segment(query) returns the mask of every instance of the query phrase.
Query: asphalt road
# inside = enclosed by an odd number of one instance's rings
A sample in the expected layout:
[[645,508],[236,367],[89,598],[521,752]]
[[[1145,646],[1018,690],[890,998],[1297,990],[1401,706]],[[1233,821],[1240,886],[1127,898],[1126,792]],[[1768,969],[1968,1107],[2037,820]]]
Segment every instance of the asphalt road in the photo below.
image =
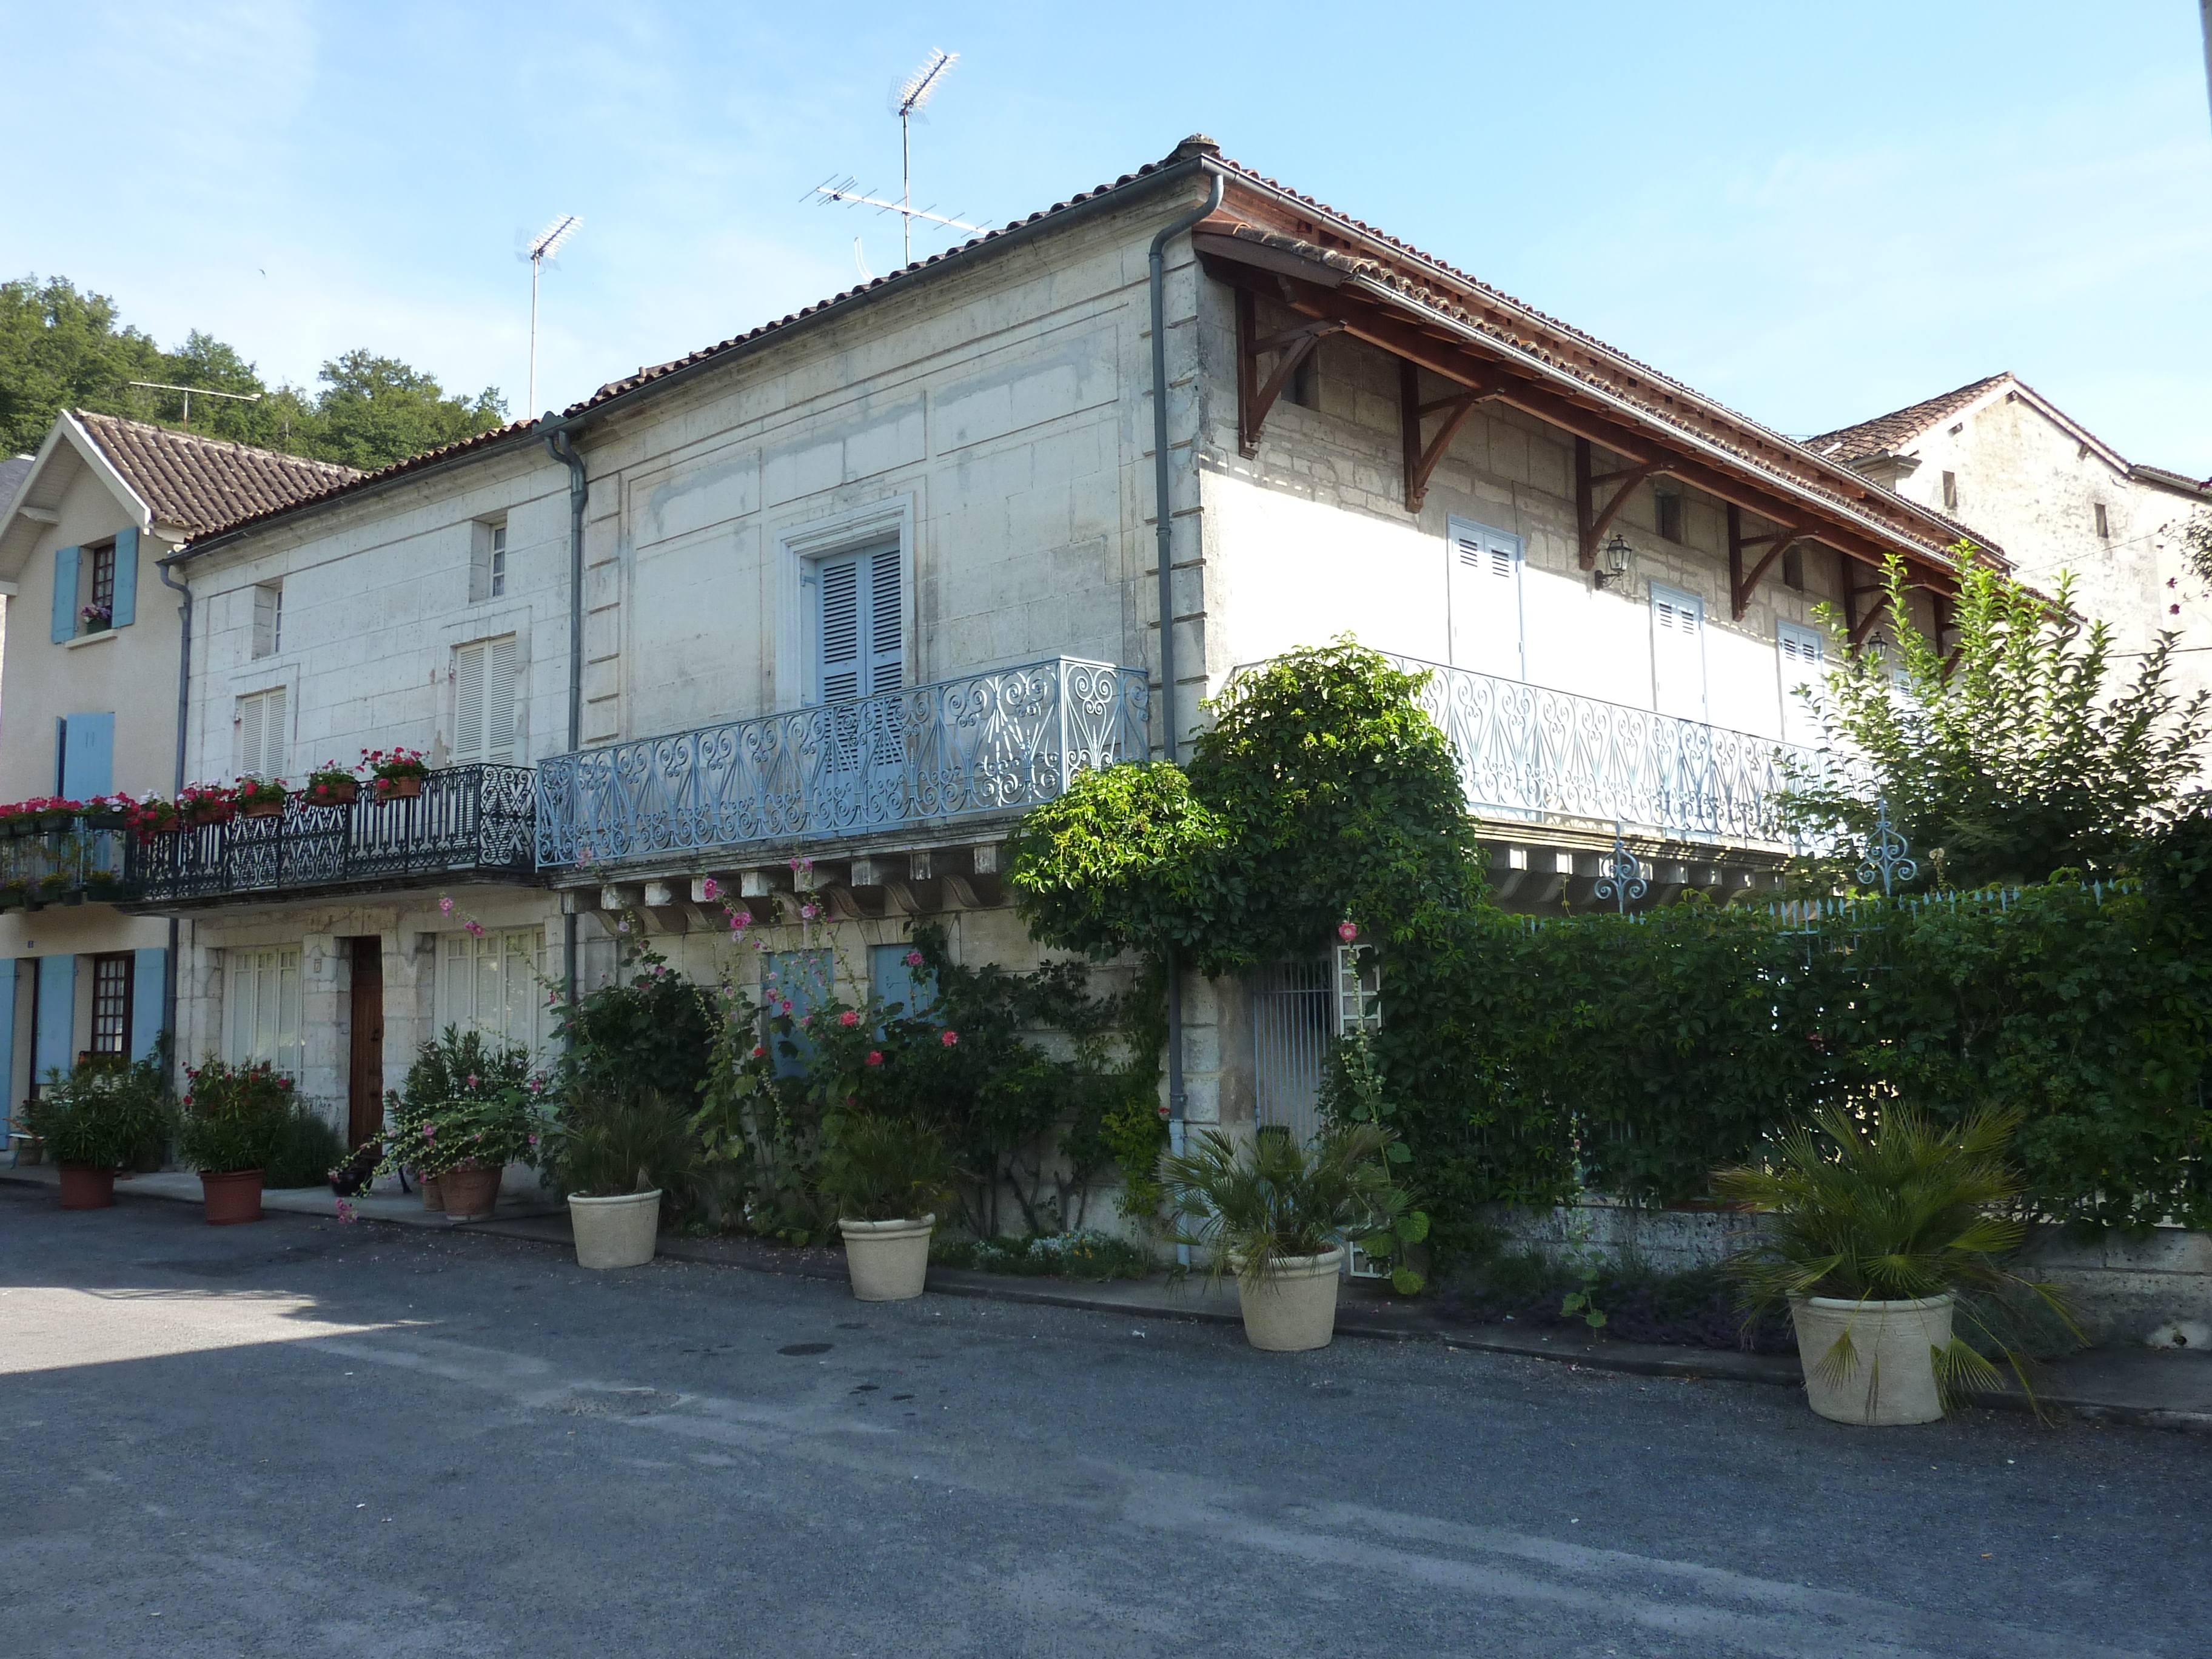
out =
[[670,1262],[620,1275],[587,1275],[551,1247],[290,1218],[216,1231],[182,1205],[127,1198],[112,1212],[64,1215],[44,1192],[0,1188],[0,1654],[33,1656],[1861,1656],[2062,1659],[2207,1653],[2212,1440],[1982,1413],[1929,1428],[1854,1431],[1817,1420],[1790,1390],[1583,1373],[1540,1362],[1349,1339],[1309,1356],[1259,1355],[1231,1328],[945,1297],[866,1307],[830,1283]]

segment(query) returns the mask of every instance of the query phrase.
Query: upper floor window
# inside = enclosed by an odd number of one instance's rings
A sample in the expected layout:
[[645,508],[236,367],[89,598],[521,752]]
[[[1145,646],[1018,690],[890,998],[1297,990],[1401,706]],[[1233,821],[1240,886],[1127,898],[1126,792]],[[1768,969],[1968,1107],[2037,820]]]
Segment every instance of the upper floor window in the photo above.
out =
[[287,750],[287,690],[280,686],[237,699],[234,770],[237,776],[271,780],[283,776]]
[[2110,530],[2106,504],[2100,502],[2094,505],[2094,516],[2095,532],[2100,538],[2109,538]]
[[821,701],[827,702],[870,696],[900,688],[904,683],[901,553],[897,544],[820,560],[813,572],[817,599],[817,682]]
[[112,617],[115,591],[116,550],[113,542],[89,548],[90,579],[88,622],[96,614],[103,622]]
[[1795,591],[1803,592],[1806,586],[1802,544],[1793,544],[1784,551],[1781,562],[1782,580],[1786,586]]
[[253,606],[252,656],[257,659],[274,655],[282,651],[283,589],[280,583],[258,584],[252,590]]
[[471,527],[471,601],[478,602],[505,596],[507,591],[507,523],[504,517],[475,522]]
[[131,624],[134,621],[140,532],[127,528],[106,544],[59,547],[53,550],[52,639],[57,643]]
[[1679,544],[1685,540],[1686,499],[1679,490],[1662,489],[1656,492],[1656,532],[1664,539]]

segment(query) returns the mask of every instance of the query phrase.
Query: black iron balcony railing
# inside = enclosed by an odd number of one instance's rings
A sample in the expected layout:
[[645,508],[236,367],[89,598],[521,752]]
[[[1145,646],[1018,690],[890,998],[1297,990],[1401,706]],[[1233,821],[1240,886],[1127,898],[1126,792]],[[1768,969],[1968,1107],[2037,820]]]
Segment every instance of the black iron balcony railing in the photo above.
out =
[[0,911],[20,908],[34,910],[51,904],[72,905],[112,902],[122,885],[125,833],[118,827],[58,817],[50,821],[66,826],[51,830],[38,828],[0,836]]
[[380,800],[368,784],[359,799],[347,805],[312,805],[295,796],[279,815],[193,826],[127,842],[124,861],[124,900],[154,906],[410,884],[433,879],[500,879],[536,883],[532,773],[531,768],[479,763],[432,771],[416,796]]

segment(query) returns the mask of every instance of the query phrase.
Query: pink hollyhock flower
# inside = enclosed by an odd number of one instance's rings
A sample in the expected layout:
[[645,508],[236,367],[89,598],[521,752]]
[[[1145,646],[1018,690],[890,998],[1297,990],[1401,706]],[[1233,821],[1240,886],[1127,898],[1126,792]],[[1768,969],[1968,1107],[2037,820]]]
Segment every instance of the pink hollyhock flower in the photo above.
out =
[[883,1054],[879,1051],[871,1050],[866,1058],[866,1064],[872,1066],[878,1066],[883,1064]]
[[629,923],[626,919],[617,923],[617,933],[627,934],[630,930]]
[[1341,941],[1348,945],[1358,938],[1358,927],[1352,921],[1347,920],[1340,923],[1337,932]]
[[848,1029],[854,1027],[859,1023],[859,1015],[855,1011],[848,1010],[840,1014],[840,1025]]
[[819,907],[810,902],[801,906],[800,912],[803,920],[810,921],[818,918],[820,912]]
[[710,877],[704,879],[702,885],[702,891],[703,898],[708,901],[713,901],[719,897],[720,890],[716,880]]
[[778,1005],[779,1012],[782,1014],[787,1016],[793,1012],[793,1006],[789,1000],[781,1000]]
[[949,1047],[956,1046],[958,1041],[958,1033],[951,1030],[946,1030],[941,1035],[940,1040],[943,1046]]
[[426,1122],[422,1127],[423,1138],[427,1140],[434,1140],[436,1131],[436,1126],[434,1121]]
[[911,968],[918,968],[924,965],[924,958],[921,953],[918,951],[908,951],[904,958],[906,965]]
[[478,1077],[475,1074],[468,1074],[465,1079],[465,1085],[472,1089],[478,1086]]
[[450,896],[441,896],[440,906],[442,914],[448,915],[452,914],[453,908],[453,902]]
[[337,1218],[341,1224],[349,1224],[356,1219],[357,1212],[354,1205],[347,1198],[340,1197],[336,1200]]
[[471,920],[465,924],[465,930],[473,937],[482,938],[485,930],[480,922]]

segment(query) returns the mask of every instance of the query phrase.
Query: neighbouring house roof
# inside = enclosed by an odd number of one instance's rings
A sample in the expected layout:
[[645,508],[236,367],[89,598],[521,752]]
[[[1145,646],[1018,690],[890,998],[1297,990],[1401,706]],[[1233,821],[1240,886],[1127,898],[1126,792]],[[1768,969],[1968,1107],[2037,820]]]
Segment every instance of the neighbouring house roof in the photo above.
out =
[[23,455],[0,460],[0,519],[3,519],[17,491],[33,465],[33,457]]
[[250,516],[282,508],[343,487],[362,476],[356,469],[185,433],[116,416],[79,410],[70,414],[146,507],[155,522],[200,532]]
[[2212,478],[2198,479],[2170,470],[2142,464],[2131,464],[2130,470],[2131,476],[2158,487],[2212,501]]
[[1978,400],[2012,376],[2003,373],[1982,379],[1939,396],[1843,428],[1808,438],[1804,444],[1815,453],[1848,465],[1876,454],[1893,453]]
[[[1200,226],[1218,247],[1245,247],[1247,258],[1279,258],[1388,307],[1418,329],[1439,331],[1462,346],[1493,354],[1505,368],[1610,423],[1607,430],[1635,431],[1694,450],[1727,476],[1752,478],[1778,497],[1778,513],[1831,514],[1864,557],[1897,548],[1935,567],[1950,568],[1956,526],[1852,471],[1846,462],[1796,442],[1389,235],[1222,157],[1210,140],[1193,137],[1168,156],[1115,180],[728,340],[607,383],[556,418],[568,423],[600,415],[718,363],[732,362],[805,326],[848,313],[896,287],[901,291],[1092,211],[1112,199],[1210,171],[1225,175],[1224,204]],[[522,421],[322,490],[319,495],[240,515],[202,537],[200,544],[485,451],[537,442],[536,423]]]

